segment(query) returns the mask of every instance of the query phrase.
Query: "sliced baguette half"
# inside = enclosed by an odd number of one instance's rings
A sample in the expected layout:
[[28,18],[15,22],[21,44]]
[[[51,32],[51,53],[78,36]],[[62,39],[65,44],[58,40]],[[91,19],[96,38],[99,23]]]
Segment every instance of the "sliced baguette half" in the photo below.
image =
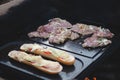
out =
[[27,44],[28,43],[21,45],[20,49],[25,51],[40,55],[47,58],[54,60],[55,60],[66,65],[73,65],[75,62],[75,57],[73,56],[69,53],[65,51],[50,47],[41,45],[35,43],[33,44],[29,43]]
[[17,61],[31,66],[34,67],[39,70],[49,74],[57,74],[62,71],[63,67],[57,62],[43,59],[40,55],[36,56],[36,55],[27,54],[26,52],[13,50],[14,51],[10,51],[8,55],[9,57]]

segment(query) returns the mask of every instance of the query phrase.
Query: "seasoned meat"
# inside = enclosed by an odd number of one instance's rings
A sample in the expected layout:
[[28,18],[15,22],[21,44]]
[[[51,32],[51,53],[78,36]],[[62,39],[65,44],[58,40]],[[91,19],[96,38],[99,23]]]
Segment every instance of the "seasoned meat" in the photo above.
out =
[[50,19],[48,24],[40,26],[41,27],[38,27],[37,31],[39,32],[40,36],[37,37],[45,38],[49,38],[50,34],[53,33],[51,34],[56,33],[56,30],[57,32],[59,28],[63,28],[68,29],[66,28],[71,28],[72,26],[70,23],[65,20],[63,20],[59,18],[52,18],[54,19]]
[[71,32],[71,34],[69,38],[70,40],[74,40],[79,38],[80,36],[80,35],[74,32]]
[[54,19],[50,19],[49,22],[50,25],[54,25],[58,27],[69,28],[73,27],[72,26],[72,24],[65,20],[58,18],[52,18]]
[[58,28],[58,29],[54,31],[50,34],[49,41],[50,43],[54,43],[58,44],[66,42],[64,41],[67,40],[71,34],[71,31],[67,29],[63,28]]
[[40,33],[37,31],[35,31],[33,32],[28,33],[28,36],[31,37],[37,37],[44,38],[45,39],[49,37],[49,33],[44,33],[46,32]]
[[44,32],[50,33],[56,28],[58,28],[54,25],[50,25],[48,22],[48,24],[40,26],[41,27],[38,27],[37,31],[41,33]]
[[31,37],[38,37],[48,39],[49,43],[54,43],[58,44],[63,43],[68,39],[73,40],[80,38],[80,36],[84,36],[87,35],[92,36],[85,39],[83,44],[81,45],[84,47],[98,47],[105,46],[111,43],[113,41],[108,40],[108,38],[112,38],[114,35],[115,34],[111,33],[109,29],[107,29],[99,27],[93,25],[89,25],[81,23],[76,23],[78,24],[73,25],[67,21],[63,19],[57,18],[52,18],[54,19],[50,19],[48,23],[49,24],[43,25],[38,27],[37,31],[32,32],[28,33],[28,36]]
[[93,36],[91,37],[89,37],[85,39],[83,44],[81,45],[84,47],[92,47],[92,48],[105,46],[112,43],[111,42],[111,41],[105,38],[100,38]]
[[98,31],[97,31],[92,35],[98,37],[111,38],[115,35],[109,31],[111,30],[99,27]]
[[50,34],[55,28],[55,26],[53,27],[48,24],[38,27],[37,32],[39,32],[41,38],[49,38]]
[[97,29],[97,27],[96,26],[83,24],[78,23],[74,25],[73,26],[71,30],[80,34],[84,36],[85,35],[93,34]]
[[28,36],[31,37],[40,37],[40,36],[39,32],[35,31],[28,33]]

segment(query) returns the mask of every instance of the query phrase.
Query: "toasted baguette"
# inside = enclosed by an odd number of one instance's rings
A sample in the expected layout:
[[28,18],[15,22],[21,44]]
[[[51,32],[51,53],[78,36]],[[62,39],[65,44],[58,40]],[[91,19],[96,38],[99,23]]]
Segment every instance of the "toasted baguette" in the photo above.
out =
[[36,68],[37,69],[49,74],[56,74],[62,71],[63,67],[57,62],[43,59],[41,56],[37,56],[25,53],[25,52],[13,50],[14,51],[10,51],[8,55],[9,57],[17,61],[31,66]]
[[47,58],[58,61],[59,62],[64,64],[65,65],[73,65],[75,61],[75,57],[69,54],[68,52],[57,49],[50,47],[48,47],[41,45],[34,43],[36,44],[32,44],[28,43],[30,44],[25,44],[21,45],[20,49],[25,51],[40,55]]

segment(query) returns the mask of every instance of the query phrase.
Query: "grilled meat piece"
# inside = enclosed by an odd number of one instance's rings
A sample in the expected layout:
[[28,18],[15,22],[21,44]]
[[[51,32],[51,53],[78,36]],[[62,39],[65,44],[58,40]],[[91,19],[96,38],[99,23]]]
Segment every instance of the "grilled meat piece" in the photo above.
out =
[[52,25],[59,27],[68,28],[72,28],[72,24],[65,20],[58,18],[54,18],[49,20],[49,24]]
[[109,31],[111,30],[99,27],[98,30],[99,31],[97,31],[92,35],[98,37],[111,38],[115,35]]
[[89,47],[93,48],[98,47],[102,47],[112,43],[111,41],[105,38],[100,38],[93,36],[91,37],[89,37],[85,39],[83,44],[81,45],[84,47]]
[[43,25],[39,27],[38,27],[37,31],[41,33],[43,32],[50,33],[54,30],[55,26],[51,26],[50,24],[45,24],[47,25]]
[[38,27],[37,32],[39,32],[40,36],[39,37],[47,39],[45,38],[49,38],[50,34],[54,29],[55,31],[55,26],[53,27],[48,24]]
[[[56,31],[57,29],[57,32],[59,28],[67,28],[65,29],[73,27],[72,26],[70,23],[65,20],[63,20],[59,18],[52,18],[54,19],[50,19],[48,24],[40,26],[39,28],[38,26],[37,32],[31,33],[29,33],[30,36],[29,37],[38,37],[45,38],[49,38],[49,37],[51,33]],[[38,35],[38,33],[39,33],[39,34]],[[37,35],[38,36],[36,36],[36,35]]]
[[40,36],[39,32],[35,31],[28,33],[28,36],[31,37],[40,37]]
[[74,32],[71,32],[71,34],[69,38],[70,40],[74,40],[79,38],[80,36],[80,35]]
[[63,28],[58,28],[50,34],[49,41],[50,43],[54,43],[58,44],[66,42],[64,41],[67,40],[71,34],[71,31],[67,29]]
[[27,36],[32,37],[37,37],[44,38],[45,39],[49,37],[49,33],[44,33],[46,32],[40,33],[38,31],[34,31],[27,34],[29,35]]
[[84,36],[85,35],[93,34],[97,29],[98,27],[91,25],[89,25],[77,23],[78,24],[73,25],[72,29],[71,30],[80,34]]

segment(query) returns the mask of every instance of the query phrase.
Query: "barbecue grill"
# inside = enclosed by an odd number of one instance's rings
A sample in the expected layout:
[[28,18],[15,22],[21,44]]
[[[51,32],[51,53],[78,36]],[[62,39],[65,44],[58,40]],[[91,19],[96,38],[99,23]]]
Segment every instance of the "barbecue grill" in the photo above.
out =
[[[93,3],[89,1],[88,2],[82,1],[81,2],[77,1],[64,1],[56,0],[58,1],[52,0],[35,0],[37,1],[29,0],[21,0],[23,1],[18,0],[14,0],[0,5],[0,10],[2,10],[3,9],[5,4],[9,7],[9,8],[5,13],[1,14],[3,12],[0,12],[0,26],[2,27],[0,31],[0,35],[2,36],[0,51],[1,52],[0,57],[0,62],[1,66],[0,67],[6,71],[11,71],[11,73],[19,73],[18,77],[22,76],[24,80],[25,79],[31,79],[56,80],[62,80],[83,79],[90,71],[93,67],[108,55],[109,55],[119,48],[120,44],[120,38],[119,29],[118,29],[120,25],[116,17],[120,17],[119,12],[115,14],[111,11],[120,11],[115,5],[114,9],[110,10],[112,5],[112,0],[104,10],[104,6],[105,8],[107,2],[104,2],[103,6],[98,7],[94,3],[98,4],[98,2],[94,1],[93,2]],[[82,23],[99,26],[110,29],[110,31],[114,33],[115,35],[112,39],[112,44],[109,45],[105,47],[101,47],[93,49],[86,49],[81,46],[78,42],[83,40],[83,38],[75,40],[76,41],[68,41],[61,45],[51,44],[49,44],[47,40],[45,40],[38,38],[28,38],[27,34],[32,31],[36,30],[40,25],[42,25],[46,24],[49,19],[53,18],[55,17],[59,17],[67,20],[73,24],[78,23]],[[19,49],[20,45],[24,44],[25,43],[36,43],[52,47],[63,50],[69,52],[76,57],[76,61],[74,65],[69,67],[63,65],[64,68],[62,72],[57,75],[49,75],[41,72],[29,66],[22,64],[16,62],[8,58],[7,53],[8,55],[8,52],[14,49]],[[91,6],[89,5],[93,4],[92,6],[87,9],[88,7],[83,6],[86,5]],[[9,6],[8,6],[9,4],[10,3],[13,5]],[[96,10],[93,6],[94,5],[96,6]],[[98,1],[101,3],[103,3],[103,1]],[[81,5],[78,4],[80,3]]]

